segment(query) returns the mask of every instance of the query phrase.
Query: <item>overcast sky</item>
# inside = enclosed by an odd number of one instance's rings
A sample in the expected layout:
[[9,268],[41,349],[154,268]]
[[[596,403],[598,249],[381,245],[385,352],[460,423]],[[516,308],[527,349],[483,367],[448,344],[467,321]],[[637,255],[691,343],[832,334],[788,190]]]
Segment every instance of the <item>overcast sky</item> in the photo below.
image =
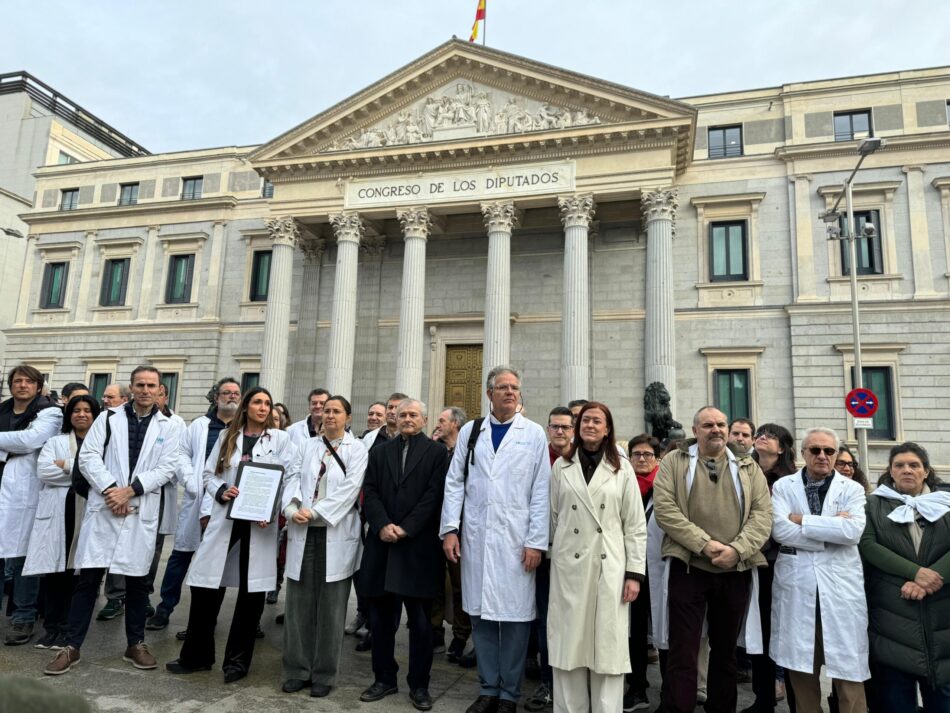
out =
[[[158,0],[4,1],[0,16],[0,73],[25,69],[153,152],[264,143],[453,37],[468,38],[478,0]],[[782,83],[950,64],[950,3],[943,0],[652,0],[488,0],[488,46],[654,93],[676,97],[778,85]]]

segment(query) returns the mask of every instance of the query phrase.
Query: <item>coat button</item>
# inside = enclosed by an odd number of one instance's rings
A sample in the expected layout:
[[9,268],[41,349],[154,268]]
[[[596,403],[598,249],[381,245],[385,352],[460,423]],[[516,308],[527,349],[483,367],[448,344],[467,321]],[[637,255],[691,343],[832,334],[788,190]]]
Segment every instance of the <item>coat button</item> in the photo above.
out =
[[580,558],[580,554],[579,553],[575,553],[575,559],[579,559]]
[[605,508],[605,504],[601,504],[600,507],[601,510],[604,510]]
[[602,533],[602,528],[598,527],[597,529],[597,533]]
[[575,533],[573,534],[579,534],[579,530],[578,528],[574,528],[573,532]]
[[602,560],[605,560],[607,556],[605,555],[607,554],[602,554],[601,557]]
[[577,507],[575,503],[573,506],[572,504],[572,510],[577,510]]

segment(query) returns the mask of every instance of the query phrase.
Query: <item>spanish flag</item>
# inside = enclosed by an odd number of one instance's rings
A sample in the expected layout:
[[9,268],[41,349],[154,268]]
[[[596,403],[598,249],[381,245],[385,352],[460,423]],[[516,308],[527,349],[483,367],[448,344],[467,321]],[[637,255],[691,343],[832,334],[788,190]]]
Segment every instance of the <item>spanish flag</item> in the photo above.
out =
[[474,21],[469,41],[474,42],[477,40],[479,31],[479,22],[484,22],[486,15],[486,0],[479,0],[476,12],[475,21]]

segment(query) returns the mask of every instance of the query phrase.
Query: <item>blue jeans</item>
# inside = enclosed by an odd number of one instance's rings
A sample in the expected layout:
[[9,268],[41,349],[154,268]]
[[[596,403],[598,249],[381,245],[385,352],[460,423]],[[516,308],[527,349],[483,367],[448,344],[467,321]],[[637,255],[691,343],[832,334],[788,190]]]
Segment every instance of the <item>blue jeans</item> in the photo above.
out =
[[480,695],[496,697],[516,703],[520,696],[520,690],[531,627],[531,622],[501,622],[486,620],[472,614],[473,637],[480,683]]
[[34,624],[37,616],[37,604],[40,585],[40,576],[23,576],[22,572],[26,557],[6,558],[5,565],[6,572],[11,576],[13,583],[13,601],[14,607],[11,618],[12,624]]
[[189,565],[194,555],[194,551],[185,551],[173,550],[167,562],[160,590],[161,601],[156,609],[167,616],[171,615],[181,598],[182,587],[185,580]]
[[878,662],[873,666],[873,678],[875,695],[879,702],[880,710],[890,713],[917,713],[917,686],[919,685],[922,699],[924,713],[950,713],[950,684],[936,689],[931,688],[925,679],[898,670]]

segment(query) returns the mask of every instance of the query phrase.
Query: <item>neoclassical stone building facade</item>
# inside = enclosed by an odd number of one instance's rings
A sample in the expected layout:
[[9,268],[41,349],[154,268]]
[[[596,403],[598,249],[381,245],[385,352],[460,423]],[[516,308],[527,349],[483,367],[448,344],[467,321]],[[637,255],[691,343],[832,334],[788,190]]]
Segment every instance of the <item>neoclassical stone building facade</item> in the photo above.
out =
[[[164,369],[183,417],[198,416],[211,381],[227,373],[266,385],[300,417],[310,388],[319,385],[352,398],[358,430],[368,404],[396,389],[419,396],[435,408],[451,402],[482,410],[480,383],[490,366],[508,361],[523,368],[527,412],[542,421],[550,407],[580,397],[604,399],[614,410],[622,438],[641,430],[643,388],[653,380],[666,383],[681,421],[705,402],[796,430],[823,423],[855,438],[842,401],[852,381],[848,267],[839,241],[830,241],[818,213],[833,203],[857,158],[856,146],[865,134],[887,137],[888,147],[867,159],[854,189],[856,216],[877,226],[877,238],[858,241],[866,382],[881,393],[882,408],[871,435],[872,466],[881,464],[892,442],[913,438],[933,448],[936,463],[950,464],[942,427],[950,412],[940,397],[950,385],[950,188],[950,68],[918,70],[671,100],[464,42],[451,41],[262,146],[203,150],[42,168],[37,175],[37,207],[25,216],[31,235],[15,326],[8,331],[4,366],[26,359],[50,374],[54,385],[76,379],[102,384],[144,361]],[[61,193],[78,189],[92,200],[71,210],[59,210]]]

